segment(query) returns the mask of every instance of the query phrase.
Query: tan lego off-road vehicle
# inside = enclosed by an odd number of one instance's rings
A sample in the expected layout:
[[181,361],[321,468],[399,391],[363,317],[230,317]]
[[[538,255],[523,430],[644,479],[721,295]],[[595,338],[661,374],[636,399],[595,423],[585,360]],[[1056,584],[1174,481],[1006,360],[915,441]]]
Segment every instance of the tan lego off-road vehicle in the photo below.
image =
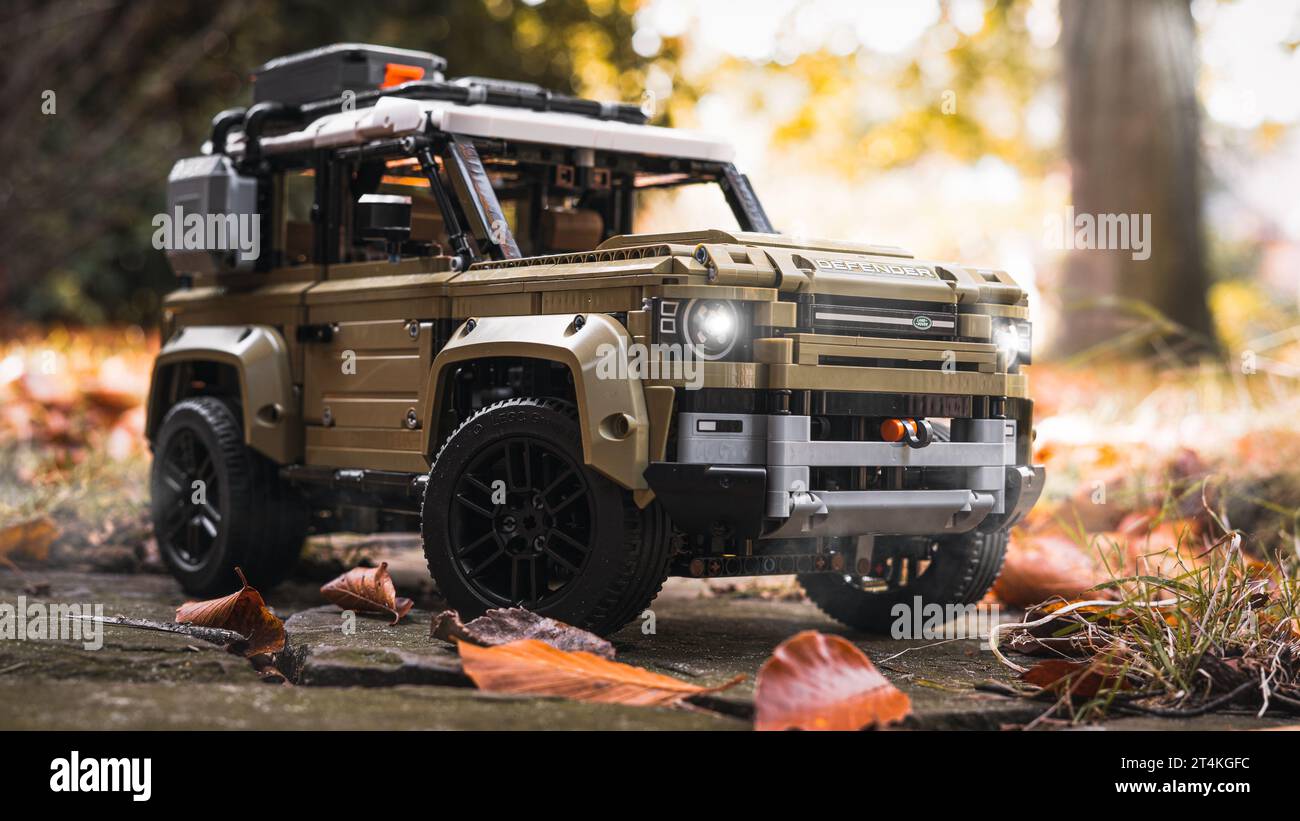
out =
[[[716,577],[795,573],[824,611],[857,629],[888,631],[897,604],[974,602],[991,586],[1002,564],[1007,530],[1037,500],[1043,471],[1031,465],[1031,405],[1021,367],[1030,359],[1026,295],[1004,272],[917,259],[899,248],[788,236],[776,232],[725,142],[646,124],[639,108],[560,96],[531,85],[477,78],[443,79],[444,62],[433,54],[347,44],[274,60],[255,72],[254,105],[218,114],[203,154],[175,164],[158,235],[183,286],[166,298],[162,348],[153,375],[147,430],[153,449],[153,519],[162,556],[187,590],[205,595],[232,589],[236,565],[257,585],[272,585],[291,572],[307,534],[335,531],[419,531],[438,590],[468,618],[492,607],[518,605],[607,634],[643,613],[668,575]],[[713,191],[736,225],[671,233],[633,233],[638,206],[663,188]]]

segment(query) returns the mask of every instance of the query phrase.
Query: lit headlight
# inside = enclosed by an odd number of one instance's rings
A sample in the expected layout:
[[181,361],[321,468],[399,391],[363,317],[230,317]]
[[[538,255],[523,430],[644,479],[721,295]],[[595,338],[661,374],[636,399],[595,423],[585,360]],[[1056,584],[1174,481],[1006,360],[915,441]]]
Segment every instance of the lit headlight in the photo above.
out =
[[727,300],[697,299],[686,304],[683,326],[685,342],[700,359],[715,360],[725,357],[735,345],[739,330],[739,316],[735,305]]
[[1004,354],[1006,358],[1008,368],[1014,364],[1030,364],[1032,356],[1032,330],[1029,321],[1003,320],[996,324],[993,336],[993,341]]

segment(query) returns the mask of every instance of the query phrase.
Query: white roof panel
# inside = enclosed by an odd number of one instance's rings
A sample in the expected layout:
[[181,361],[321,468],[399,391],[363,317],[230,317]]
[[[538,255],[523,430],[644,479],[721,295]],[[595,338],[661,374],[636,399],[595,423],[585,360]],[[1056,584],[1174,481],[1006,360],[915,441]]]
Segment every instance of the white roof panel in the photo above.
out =
[[592,118],[574,114],[484,105],[464,106],[435,102],[430,112],[434,126],[447,133],[478,137],[540,143],[621,152],[667,156],[729,163],[735,155],[731,144],[687,131]]
[[[463,105],[398,97],[381,97],[374,106],[326,115],[295,132],[263,138],[264,151],[274,153],[363,143],[373,139],[419,133],[426,119],[446,133],[475,137],[722,162],[731,162],[735,154],[731,144],[683,130],[597,119],[569,113],[536,111],[487,105]],[[243,134],[233,135],[228,144],[232,153],[243,150]]]

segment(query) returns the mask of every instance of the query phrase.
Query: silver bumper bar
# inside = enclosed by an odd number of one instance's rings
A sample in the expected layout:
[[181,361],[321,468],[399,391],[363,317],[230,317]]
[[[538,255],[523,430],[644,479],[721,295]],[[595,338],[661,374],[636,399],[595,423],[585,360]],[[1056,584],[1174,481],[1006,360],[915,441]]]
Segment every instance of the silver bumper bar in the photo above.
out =
[[[998,514],[1009,523],[1024,515],[1037,499],[1042,487],[1042,470],[1016,464],[1016,421],[1001,419],[954,419],[951,442],[934,442],[920,449],[902,443],[812,440],[809,416],[681,413],[678,422],[678,462],[767,467],[766,516],[778,523],[761,538],[803,538],[879,534],[924,535],[967,532],[979,526],[988,516]],[[847,491],[811,488],[810,467],[928,467],[944,477],[944,489]]]

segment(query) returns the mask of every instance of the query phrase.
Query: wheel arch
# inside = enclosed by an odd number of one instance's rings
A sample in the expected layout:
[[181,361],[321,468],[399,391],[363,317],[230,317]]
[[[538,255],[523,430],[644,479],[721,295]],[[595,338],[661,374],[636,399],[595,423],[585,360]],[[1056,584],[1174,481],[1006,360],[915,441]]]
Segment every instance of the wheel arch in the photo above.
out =
[[278,329],[270,326],[244,325],[238,326],[191,326],[180,329],[164,344],[154,364],[146,416],[146,437],[153,443],[168,409],[182,399],[198,395],[229,396],[238,400],[245,444],[281,465],[302,460],[303,438],[299,409],[292,378],[287,345]]
[[458,365],[473,361],[508,357],[557,363],[567,368],[572,378],[582,434],[584,463],[629,490],[643,490],[648,487],[643,474],[649,460],[649,420],[643,387],[637,378],[602,378],[602,370],[611,362],[627,362],[631,337],[623,326],[608,315],[596,313],[580,315],[556,315],[476,318],[467,321],[455,331],[432,363],[425,395],[429,397],[422,426],[422,449],[430,458],[450,429],[446,422],[452,396],[449,381]]

